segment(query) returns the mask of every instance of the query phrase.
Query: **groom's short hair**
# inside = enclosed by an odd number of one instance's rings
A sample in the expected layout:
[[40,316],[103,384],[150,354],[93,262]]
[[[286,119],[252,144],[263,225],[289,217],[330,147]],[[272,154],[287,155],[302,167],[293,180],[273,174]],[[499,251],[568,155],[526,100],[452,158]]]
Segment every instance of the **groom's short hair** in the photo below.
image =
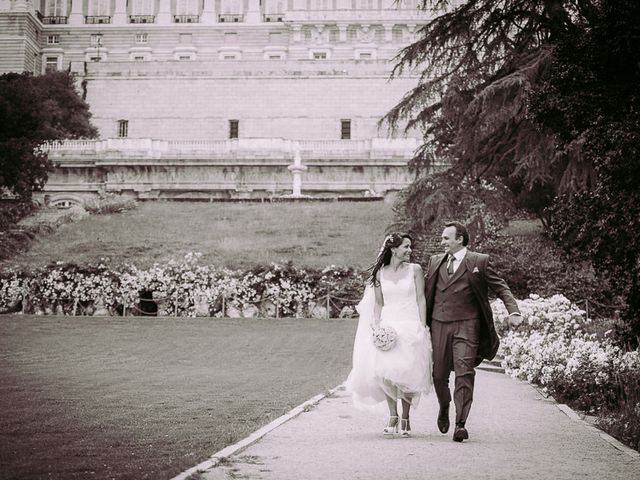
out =
[[455,239],[462,236],[463,240],[462,245],[467,246],[469,242],[469,235],[466,227],[462,223],[458,222],[450,222],[445,225],[445,228],[450,227],[455,227],[456,231]]

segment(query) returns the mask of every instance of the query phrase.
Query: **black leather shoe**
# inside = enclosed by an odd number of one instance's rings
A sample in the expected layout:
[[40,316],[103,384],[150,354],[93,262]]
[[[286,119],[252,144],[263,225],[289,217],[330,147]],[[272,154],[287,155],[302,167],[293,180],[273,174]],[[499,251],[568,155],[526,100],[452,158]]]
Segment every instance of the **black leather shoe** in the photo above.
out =
[[443,406],[441,404],[437,420],[437,424],[438,428],[441,433],[446,434],[450,428],[449,411],[449,404]]
[[468,433],[464,425],[456,425],[453,436],[453,440],[456,442],[461,442],[464,440],[468,439],[469,437]]

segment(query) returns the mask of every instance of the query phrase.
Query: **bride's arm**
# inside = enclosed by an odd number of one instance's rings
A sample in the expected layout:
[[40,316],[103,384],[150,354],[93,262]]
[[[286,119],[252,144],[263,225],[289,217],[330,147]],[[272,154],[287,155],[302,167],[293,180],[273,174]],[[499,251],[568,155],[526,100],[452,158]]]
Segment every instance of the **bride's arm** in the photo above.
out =
[[423,270],[419,264],[415,264],[414,271],[414,278],[416,290],[416,297],[418,305],[420,320],[423,326],[426,326],[426,299],[424,291],[425,290]]
[[380,285],[380,272],[378,271],[376,275],[377,285],[374,285],[375,298],[374,311],[374,326],[376,327],[380,324],[381,318],[381,312],[384,302],[382,293]]

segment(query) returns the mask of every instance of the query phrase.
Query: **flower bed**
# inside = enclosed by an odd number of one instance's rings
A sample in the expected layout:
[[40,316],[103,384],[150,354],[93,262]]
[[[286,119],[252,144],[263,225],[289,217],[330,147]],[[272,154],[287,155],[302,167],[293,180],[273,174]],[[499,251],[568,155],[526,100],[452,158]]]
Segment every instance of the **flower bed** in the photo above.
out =
[[[160,315],[182,316],[277,317],[298,317],[353,316],[353,307],[361,297],[365,275],[350,268],[330,266],[322,270],[302,269],[289,264],[260,266],[246,272],[197,264],[199,254],[188,254],[182,262],[170,262],[165,265],[157,265],[145,270],[129,265],[113,271],[104,265],[84,266],[58,263],[33,272],[7,271],[0,273],[0,311],[10,310],[18,305],[25,313],[48,314],[92,314],[97,310],[114,315],[145,313],[151,311]],[[153,303],[153,309],[146,308]]]
[[509,330],[506,324],[507,312],[502,303],[497,301],[492,304],[497,330],[502,335],[500,353],[504,357],[503,366],[510,375],[539,385],[558,400],[585,412],[597,415],[600,427],[634,449],[640,450],[640,352],[623,350],[608,337],[608,331],[603,334],[593,333],[595,329],[592,321],[586,317],[586,313],[560,294],[545,299],[534,295],[518,303],[524,318],[523,324],[515,330]]
[[517,329],[509,330],[506,326],[507,312],[502,303],[497,301],[492,304],[497,329],[501,337],[501,348],[499,353],[504,357],[503,365],[509,375],[540,385],[559,399],[585,411],[594,412],[613,407],[618,404],[621,393],[621,379],[636,374],[640,371],[640,355],[638,351],[625,352],[606,336],[590,333],[593,329],[592,320],[587,318],[585,312],[560,294],[545,299],[532,294],[529,298],[518,302],[525,322]]

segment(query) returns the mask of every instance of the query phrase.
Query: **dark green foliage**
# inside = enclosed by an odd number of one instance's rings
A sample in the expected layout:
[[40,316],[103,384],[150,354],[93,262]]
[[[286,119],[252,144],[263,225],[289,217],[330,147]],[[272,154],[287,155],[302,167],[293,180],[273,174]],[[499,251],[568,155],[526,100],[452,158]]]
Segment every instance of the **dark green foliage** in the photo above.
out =
[[33,190],[41,189],[47,179],[47,173],[52,168],[47,155],[38,148],[44,142],[72,138],[89,138],[97,136],[97,131],[89,122],[90,115],[88,105],[76,94],[73,78],[66,72],[54,72],[41,76],[33,76],[27,73],[23,74],[9,73],[0,76],[0,188],[6,189],[19,197],[28,198]]
[[[571,31],[582,16],[583,3],[559,0],[541,2],[533,0],[469,0],[457,8],[443,13],[420,30],[421,39],[401,51],[394,74],[421,69],[421,80],[384,119],[392,128],[420,128],[424,133],[425,143],[412,164],[420,175],[425,175],[436,159],[449,162],[458,175],[472,182],[480,178],[488,182],[507,186],[514,197],[515,204],[534,213],[546,223],[545,209],[557,193],[576,186],[571,180],[579,177],[573,170],[574,163],[563,161],[564,152],[557,151],[555,135],[541,129],[529,113],[529,94],[545,76],[553,57],[553,39],[563,32]],[[444,9],[450,2],[438,0],[424,2],[425,7]],[[443,195],[455,196],[455,192],[446,192],[443,185]],[[429,206],[428,211],[437,212],[437,207]],[[422,196],[423,192],[415,190],[414,195]]]
[[588,189],[560,196],[549,211],[552,221],[550,232],[554,239],[579,258],[587,258],[593,261],[597,268],[608,273],[618,291],[626,296],[627,308],[624,317],[627,321],[629,337],[639,343],[640,333],[640,244],[637,233],[640,229],[640,103],[640,52],[637,47],[640,42],[640,3],[630,0],[593,2],[592,9],[573,33],[559,37],[553,63],[545,80],[533,94],[531,107],[537,121],[555,135],[564,151],[579,147],[580,155],[575,157],[576,165],[584,171],[592,169]]
[[478,250],[491,255],[494,266],[506,280],[516,298],[525,298],[531,293],[546,297],[561,293],[584,309],[586,299],[590,302],[590,314],[600,317],[608,317],[613,315],[616,309],[621,309],[623,299],[615,293],[607,277],[596,272],[588,260],[578,261],[570,256],[544,235],[536,233],[518,236],[507,236],[500,234],[486,239],[476,246]]

